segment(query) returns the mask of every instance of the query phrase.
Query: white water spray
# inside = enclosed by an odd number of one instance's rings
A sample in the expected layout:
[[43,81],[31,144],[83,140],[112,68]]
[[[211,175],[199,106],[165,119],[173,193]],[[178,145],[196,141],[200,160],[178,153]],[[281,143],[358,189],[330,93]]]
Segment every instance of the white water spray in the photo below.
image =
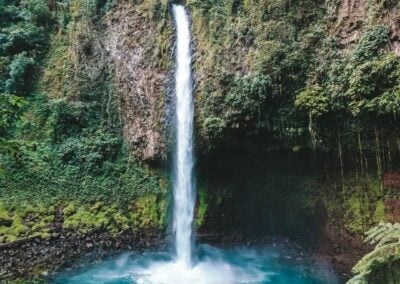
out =
[[180,5],[173,5],[173,12],[175,20],[176,30],[176,59],[175,82],[176,108],[176,144],[174,164],[174,179],[173,188],[174,196],[173,229],[175,240],[175,246],[177,261],[189,266],[191,265],[192,249],[192,226],[194,211],[194,204],[195,200],[194,196],[193,167],[193,127],[194,105],[192,93],[191,54],[190,41],[191,43],[190,30],[190,24],[189,19],[184,7]]

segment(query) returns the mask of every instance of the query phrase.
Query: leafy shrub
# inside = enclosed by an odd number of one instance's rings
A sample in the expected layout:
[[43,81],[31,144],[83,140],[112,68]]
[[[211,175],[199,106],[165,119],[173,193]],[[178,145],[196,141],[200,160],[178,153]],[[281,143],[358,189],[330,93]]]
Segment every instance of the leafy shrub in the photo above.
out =
[[270,95],[271,81],[269,77],[265,75],[253,75],[249,74],[244,76],[236,76],[233,80],[232,86],[225,98],[225,103],[227,107],[226,116],[235,121],[241,121],[257,119],[257,116],[261,114],[263,108],[268,95]]
[[30,51],[42,46],[46,43],[46,39],[43,28],[35,26],[28,24],[22,24],[20,25],[14,25],[7,28],[3,30],[0,34],[0,53],[11,55],[24,51]]
[[23,52],[17,55],[16,55],[10,65],[9,78],[6,82],[6,90],[7,92],[19,95],[25,95],[29,92],[31,85],[30,79],[32,75],[35,62],[33,58],[27,56],[27,52]]
[[351,73],[349,75],[349,88],[346,93],[350,101],[349,105],[353,115],[366,114],[370,112],[383,115],[386,114],[396,115],[398,113],[400,100],[399,94],[400,82],[400,59],[394,55],[389,54],[380,56],[372,60],[356,66],[351,69]]
[[22,8],[22,12],[20,13],[20,17],[22,17],[25,21],[33,23],[39,26],[44,26],[48,24],[51,20],[52,14],[51,16],[47,2],[42,0],[22,0],[20,3],[20,7]]
[[298,107],[307,111],[311,117],[316,117],[320,116],[325,113],[329,110],[329,100],[324,92],[322,87],[317,84],[311,86],[304,90],[300,92],[296,98],[295,105]]
[[105,161],[112,161],[116,159],[121,149],[121,139],[110,134],[98,130],[94,133],[88,134],[81,138],[76,138],[72,137],[64,141],[58,148],[58,154],[61,160],[65,163],[77,166],[86,172],[93,172],[91,173],[99,172],[102,166]]
[[383,45],[388,42],[388,38],[389,32],[387,28],[382,26],[378,26],[366,31],[360,41],[357,45],[353,52],[353,58],[357,61],[361,61],[370,59],[378,54],[378,52]]
[[[8,67],[10,61],[9,57],[5,56],[1,56],[0,59],[0,77],[1,81],[5,80],[7,75]],[[2,86],[1,85],[0,83],[0,89]]]
[[18,119],[21,112],[21,107],[25,104],[25,100],[21,98],[14,95],[6,94],[1,94],[0,92],[0,107],[1,105],[0,112],[0,138],[3,137],[14,121]]
[[79,134],[82,129],[86,126],[88,118],[89,110],[89,105],[83,102],[79,101],[73,102],[69,102],[64,98],[61,99],[53,100],[48,103],[48,107],[52,116],[49,119],[51,123],[52,129],[52,138],[55,143],[59,143],[63,139],[75,135]]
[[35,63],[40,55],[44,51],[48,41],[47,35],[50,27],[52,16],[48,8],[47,1],[43,0],[24,0],[20,1],[0,1],[0,91],[20,95],[27,95],[30,90]]
[[222,119],[218,117],[212,116],[210,116],[205,119],[203,123],[203,127],[202,128],[204,133],[202,134],[206,137],[210,139],[217,139],[222,138],[223,134],[223,132],[226,126],[226,122]]

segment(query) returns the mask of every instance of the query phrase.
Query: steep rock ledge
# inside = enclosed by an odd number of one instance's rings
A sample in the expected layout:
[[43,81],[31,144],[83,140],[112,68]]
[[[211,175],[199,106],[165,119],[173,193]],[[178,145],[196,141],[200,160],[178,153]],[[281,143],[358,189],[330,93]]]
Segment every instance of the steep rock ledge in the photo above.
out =
[[168,112],[167,114],[168,74],[171,65],[167,60],[170,54],[171,36],[171,23],[165,18],[158,22],[150,8],[123,2],[117,6],[114,12],[107,16],[107,27],[105,31],[105,48],[109,56],[110,63],[115,66],[115,76],[117,85],[122,96],[123,135],[132,146],[137,155],[142,159],[148,161],[166,159],[166,131]]
[[361,37],[363,33],[363,29],[370,25],[379,23],[389,28],[389,33],[390,49],[395,53],[400,56],[400,8],[396,5],[395,1],[382,1],[360,0],[341,0],[337,8],[336,17],[337,19],[332,31],[336,34],[340,36],[342,45],[348,45],[357,42]]

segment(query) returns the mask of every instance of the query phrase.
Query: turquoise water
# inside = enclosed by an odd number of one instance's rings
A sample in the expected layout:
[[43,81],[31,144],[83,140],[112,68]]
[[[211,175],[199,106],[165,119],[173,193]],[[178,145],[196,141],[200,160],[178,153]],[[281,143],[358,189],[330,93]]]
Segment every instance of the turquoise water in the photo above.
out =
[[335,275],[327,264],[321,259],[316,260],[303,256],[301,252],[282,252],[282,248],[266,247],[261,247],[250,249],[246,248],[220,249],[205,245],[200,245],[196,251],[194,265],[189,268],[182,263],[174,262],[169,253],[159,252],[149,252],[141,254],[126,253],[100,263],[75,270],[60,273],[52,282],[59,283],[76,283],[89,284],[94,283],[115,284],[130,283],[145,284],[149,283],[186,284],[214,284],[247,283],[306,284],[320,283],[329,284],[340,283]]

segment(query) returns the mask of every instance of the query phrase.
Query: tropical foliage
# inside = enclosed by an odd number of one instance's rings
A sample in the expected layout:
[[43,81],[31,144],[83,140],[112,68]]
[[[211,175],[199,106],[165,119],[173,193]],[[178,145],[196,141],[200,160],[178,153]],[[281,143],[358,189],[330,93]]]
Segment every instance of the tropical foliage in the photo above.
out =
[[398,281],[400,274],[399,270],[400,260],[400,224],[381,223],[367,231],[365,241],[376,246],[373,251],[366,255],[354,266],[353,271],[357,275],[347,283],[355,284],[358,283],[360,284],[367,283],[395,283]]

